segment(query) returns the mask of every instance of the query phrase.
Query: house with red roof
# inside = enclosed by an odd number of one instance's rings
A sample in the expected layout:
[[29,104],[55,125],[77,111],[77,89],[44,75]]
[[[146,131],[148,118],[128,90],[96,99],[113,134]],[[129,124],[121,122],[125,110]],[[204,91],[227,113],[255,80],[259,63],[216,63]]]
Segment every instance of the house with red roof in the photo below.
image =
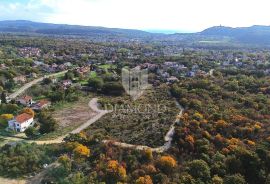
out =
[[18,99],[18,102],[23,105],[28,106],[32,105],[33,104],[33,100],[31,96],[26,95]]
[[43,99],[39,101],[35,104],[34,103],[33,109],[36,110],[40,110],[46,108],[48,108],[51,104],[51,102],[45,99]]
[[33,116],[29,115],[31,114],[24,113],[22,114],[21,114],[17,116],[13,119],[9,121],[8,122],[8,128],[17,132],[23,132],[30,126],[34,124]]

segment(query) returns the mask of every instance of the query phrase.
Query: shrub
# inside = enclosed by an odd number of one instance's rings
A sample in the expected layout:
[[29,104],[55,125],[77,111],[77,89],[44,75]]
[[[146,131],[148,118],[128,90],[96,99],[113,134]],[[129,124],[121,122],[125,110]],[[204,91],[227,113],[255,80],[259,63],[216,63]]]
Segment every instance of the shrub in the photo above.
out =
[[147,175],[143,177],[139,177],[136,181],[135,183],[138,184],[153,184],[151,177],[148,175]]
[[172,171],[172,169],[176,167],[177,163],[174,158],[173,158],[170,156],[163,156],[159,159],[158,164],[158,165],[160,168],[161,169],[167,173],[170,173],[168,172]]
[[243,176],[239,174],[235,174],[235,175],[226,176],[224,179],[224,184],[244,184],[246,183],[244,178]]
[[24,108],[22,112],[23,113],[25,113],[31,115],[33,118],[35,116],[35,112],[30,108]]
[[210,169],[208,165],[205,161],[201,160],[194,160],[192,161],[191,161],[188,165],[187,169],[189,174],[195,178],[195,179],[199,179],[205,182],[208,182],[210,178]]
[[11,114],[2,114],[0,117],[1,118],[7,120],[13,119],[15,117]]
[[78,157],[89,157],[90,155],[90,149],[85,146],[81,144],[78,144],[80,145],[76,145],[78,146],[73,150],[74,154]]
[[107,164],[106,171],[109,179],[111,178],[115,180],[120,180],[122,181],[126,179],[126,169],[120,164],[119,164],[117,160],[110,160]]

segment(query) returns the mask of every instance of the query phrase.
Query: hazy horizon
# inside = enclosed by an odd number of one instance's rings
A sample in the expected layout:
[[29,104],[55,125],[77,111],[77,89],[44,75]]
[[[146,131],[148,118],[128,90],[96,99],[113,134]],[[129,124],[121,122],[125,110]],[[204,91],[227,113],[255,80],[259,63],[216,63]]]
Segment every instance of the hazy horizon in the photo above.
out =
[[0,0],[0,20],[28,20],[36,22],[63,24],[91,26],[98,26],[114,28],[136,29],[150,32],[167,33],[185,33],[198,32],[210,27],[220,25],[232,27],[248,27],[254,25],[269,25],[270,15],[268,8],[269,3],[265,0],[251,1],[240,0],[236,2],[231,0],[223,1],[206,0],[202,2],[193,0],[171,0],[167,1],[161,0],[149,0],[147,1],[139,0],[78,0],[74,1],[70,0]]

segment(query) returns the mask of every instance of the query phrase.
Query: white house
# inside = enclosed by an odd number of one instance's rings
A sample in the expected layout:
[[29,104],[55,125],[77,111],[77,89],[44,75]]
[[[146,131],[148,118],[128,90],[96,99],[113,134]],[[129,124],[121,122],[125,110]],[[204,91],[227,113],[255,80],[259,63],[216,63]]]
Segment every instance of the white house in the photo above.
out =
[[9,121],[8,122],[9,129],[11,129],[18,132],[24,132],[29,126],[33,124],[34,121],[32,116],[26,113],[22,113],[24,114],[21,114],[17,116],[13,119]]

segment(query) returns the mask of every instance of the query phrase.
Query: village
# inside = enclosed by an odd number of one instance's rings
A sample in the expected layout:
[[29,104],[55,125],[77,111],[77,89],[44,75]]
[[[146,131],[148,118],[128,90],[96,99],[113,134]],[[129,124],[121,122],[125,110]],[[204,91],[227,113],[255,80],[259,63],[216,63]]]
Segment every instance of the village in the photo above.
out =
[[[153,62],[133,63],[128,64],[130,68],[135,67],[141,69],[148,69],[149,74],[153,75],[149,82],[153,84],[154,86],[164,82],[170,85],[185,78],[200,77],[208,76],[213,69],[222,70],[235,70],[248,69],[257,73],[268,75],[270,70],[265,67],[269,65],[267,58],[270,57],[262,52],[257,52],[246,54],[244,52],[232,53],[227,52],[205,51],[201,49],[186,49],[178,48],[174,51],[174,47],[170,49],[166,47],[161,50],[153,51],[145,51],[139,54],[137,50],[124,49],[106,48],[99,48],[97,57],[91,58],[93,51],[88,54],[77,54],[74,56],[66,55],[60,56],[51,52],[46,54],[39,48],[33,47],[24,47],[18,49],[18,54],[21,59],[28,60],[24,62],[30,62],[31,69],[27,75],[19,74],[10,79],[4,78],[1,79],[3,85],[9,87],[8,91],[3,91],[1,97],[1,102],[6,103],[17,104],[22,107],[30,109],[37,112],[50,107],[53,103],[52,102],[53,97],[41,98],[37,96],[33,96],[23,93],[18,97],[11,99],[9,93],[16,90],[30,82],[43,77],[45,78],[39,82],[45,84],[50,83],[54,84],[57,88],[65,91],[71,88],[76,88],[76,90],[90,91],[94,87],[88,84],[88,79],[99,78],[105,75],[116,80],[120,78],[121,73],[117,72],[121,70],[118,59],[137,60],[143,56],[152,58]],[[18,132],[23,132],[28,128],[35,125],[35,118],[26,113],[18,113],[14,114],[2,114],[2,117],[12,117],[11,119],[7,119],[8,123],[6,130]],[[184,61],[175,61],[174,57],[176,57],[182,54],[180,60],[188,55],[193,57],[193,65]],[[65,75],[54,77],[45,77],[49,74],[66,71]],[[1,70],[6,71],[11,68],[5,62],[1,64]],[[163,62],[154,62],[156,58],[165,56],[168,58]],[[50,58],[56,61],[61,61],[59,65],[55,62],[47,63],[43,61]],[[72,62],[72,60],[80,60],[80,62]],[[98,58],[102,58],[100,62],[97,62]],[[195,53],[200,53],[196,57]],[[260,71],[256,70],[260,66]],[[68,62],[62,62],[66,60]]]

